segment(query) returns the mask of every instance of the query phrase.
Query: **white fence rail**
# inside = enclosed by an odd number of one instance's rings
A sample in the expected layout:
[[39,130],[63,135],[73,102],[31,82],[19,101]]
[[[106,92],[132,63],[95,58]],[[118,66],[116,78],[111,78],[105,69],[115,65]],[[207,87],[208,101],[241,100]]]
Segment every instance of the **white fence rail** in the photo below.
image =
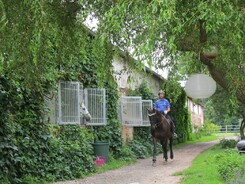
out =
[[225,125],[221,127],[219,131],[221,133],[236,133],[240,132],[240,125]]
[[221,125],[220,128],[214,129],[210,129],[205,131],[212,133],[239,133],[240,131],[240,125]]

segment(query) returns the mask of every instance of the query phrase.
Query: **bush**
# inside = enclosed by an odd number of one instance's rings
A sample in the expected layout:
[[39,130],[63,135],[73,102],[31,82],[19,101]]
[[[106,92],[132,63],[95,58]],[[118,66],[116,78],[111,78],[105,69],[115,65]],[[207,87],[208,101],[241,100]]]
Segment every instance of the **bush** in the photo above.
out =
[[52,162],[50,164],[50,169],[48,173],[55,173],[55,179],[64,180],[62,179],[78,178],[89,173],[90,172],[95,172],[94,163],[93,148],[91,143],[93,139],[92,133],[91,135],[86,128],[82,128],[76,125],[67,125],[63,126],[58,126],[54,127],[55,137],[50,144],[50,148],[52,148],[52,154],[50,153],[51,158]]
[[137,159],[138,158],[146,158],[149,154],[147,147],[148,146],[146,146],[140,142],[136,140],[133,140],[129,142],[128,145],[130,148],[134,153]]
[[237,143],[237,141],[233,139],[222,139],[221,141],[220,139],[220,144],[222,148],[235,148]]
[[132,150],[129,146],[123,146],[119,155],[119,157],[121,160],[128,161],[133,161],[137,159],[136,156]]
[[217,125],[212,123],[211,122],[210,120],[206,120],[203,127],[200,129],[200,131],[202,134],[203,135],[209,135],[215,132],[218,132],[220,128],[221,127]]
[[245,163],[245,157],[238,154],[239,153],[235,150],[227,149],[229,150],[225,150],[222,154],[217,155],[215,159],[216,159],[217,163],[217,169],[222,178],[226,181],[233,181],[237,179],[237,175],[240,175],[240,178],[245,177],[244,167]]
[[245,182],[245,173],[244,175],[245,171],[245,162],[242,163],[240,168],[234,171],[234,177],[231,178],[226,181],[228,184],[244,184]]
[[201,132],[199,131],[191,133],[190,134],[190,139],[188,140],[193,140],[200,139],[202,136]]

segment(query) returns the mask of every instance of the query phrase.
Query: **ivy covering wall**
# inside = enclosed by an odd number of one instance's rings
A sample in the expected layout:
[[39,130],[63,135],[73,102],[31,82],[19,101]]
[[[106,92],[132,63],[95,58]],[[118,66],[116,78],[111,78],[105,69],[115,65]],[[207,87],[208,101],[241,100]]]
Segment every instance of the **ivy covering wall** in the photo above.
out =
[[95,171],[92,143],[95,136],[89,129],[78,126],[50,126],[46,115],[49,111],[45,105],[44,99],[49,96],[49,92],[57,89],[58,80],[79,81],[86,87],[95,87],[106,88],[107,96],[108,126],[102,128],[107,140],[111,141],[111,151],[120,153],[121,139],[120,125],[117,116],[117,103],[118,97],[116,84],[111,74],[113,50],[111,45],[104,38],[91,35],[85,27],[77,21],[75,8],[73,3],[57,1],[21,1],[17,0],[11,1],[4,0],[0,1],[2,17],[0,23],[0,101],[0,182],[24,183],[33,178],[37,181],[43,180],[50,181],[70,179],[81,177]]
[[[106,140],[110,142],[110,151],[115,156],[123,156],[121,132],[120,123],[118,119],[118,95],[117,86],[111,73],[113,52],[112,47],[104,36],[99,37],[89,34],[87,28],[77,21],[76,4],[69,1],[54,0],[50,1],[28,0],[23,1],[17,0],[0,0],[1,17],[0,22],[0,114],[0,183],[24,183],[33,178],[37,181],[43,180],[50,181],[70,179],[81,177],[95,171],[93,151],[91,144],[94,140]],[[59,80],[78,81],[85,87],[94,87],[107,88],[107,109],[108,125],[101,127],[90,127],[82,128],[78,126],[50,126],[49,121],[45,118],[49,111],[44,102],[50,91],[55,91]],[[142,95],[147,94],[142,91]]]
[[186,140],[190,140],[190,135],[192,131],[191,124],[190,114],[189,114],[187,105],[186,104],[187,100],[187,96],[183,88],[181,88],[179,84],[176,82],[170,80],[165,82],[162,86],[162,90],[166,91],[165,92],[165,97],[170,101],[171,107],[171,111],[169,112],[175,124],[176,130],[178,137],[177,141],[180,142],[185,142]]

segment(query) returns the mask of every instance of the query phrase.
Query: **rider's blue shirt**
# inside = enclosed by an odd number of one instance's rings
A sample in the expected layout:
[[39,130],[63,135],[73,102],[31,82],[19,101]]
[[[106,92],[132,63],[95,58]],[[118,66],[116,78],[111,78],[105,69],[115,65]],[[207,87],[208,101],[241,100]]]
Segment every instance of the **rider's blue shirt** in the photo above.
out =
[[156,101],[154,105],[154,108],[161,112],[162,113],[167,110],[170,106],[170,104],[168,100],[166,99],[160,99]]

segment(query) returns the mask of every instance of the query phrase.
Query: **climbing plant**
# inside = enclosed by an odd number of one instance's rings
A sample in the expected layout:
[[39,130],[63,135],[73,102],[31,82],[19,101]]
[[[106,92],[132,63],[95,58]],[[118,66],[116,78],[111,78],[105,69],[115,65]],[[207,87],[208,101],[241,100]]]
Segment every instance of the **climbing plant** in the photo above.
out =
[[175,124],[176,130],[177,135],[178,133],[178,142],[183,142],[190,139],[190,133],[192,132],[191,125],[190,115],[187,108],[186,104],[187,98],[185,91],[181,88],[179,84],[173,81],[166,81],[162,86],[162,88],[165,92],[165,97],[170,101],[171,107],[171,111],[169,112],[172,117]]
[[58,80],[79,81],[86,87],[97,87],[106,88],[108,97],[107,103],[109,124],[106,128],[108,138],[112,144],[112,149],[116,152],[120,151],[121,141],[120,127],[117,117],[117,85],[110,73],[113,54],[112,45],[105,39],[92,34],[83,24],[77,20],[77,16],[76,7],[73,2],[56,0],[48,1],[44,0],[40,1],[35,0],[31,1],[15,1],[0,0],[0,39],[1,43],[0,48],[0,112],[1,116],[0,125],[0,182],[4,180],[13,183],[23,183],[29,176],[38,178],[36,180],[45,180],[49,181],[69,179],[80,177],[94,171],[95,170],[93,162],[94,158],[91,143],[96,135],[94,135],[86,128],[81,128],[78,126],[72,126],[50,127],[47,117],[48,109],[44,102],[50,91],[56,90],[57,86]]

